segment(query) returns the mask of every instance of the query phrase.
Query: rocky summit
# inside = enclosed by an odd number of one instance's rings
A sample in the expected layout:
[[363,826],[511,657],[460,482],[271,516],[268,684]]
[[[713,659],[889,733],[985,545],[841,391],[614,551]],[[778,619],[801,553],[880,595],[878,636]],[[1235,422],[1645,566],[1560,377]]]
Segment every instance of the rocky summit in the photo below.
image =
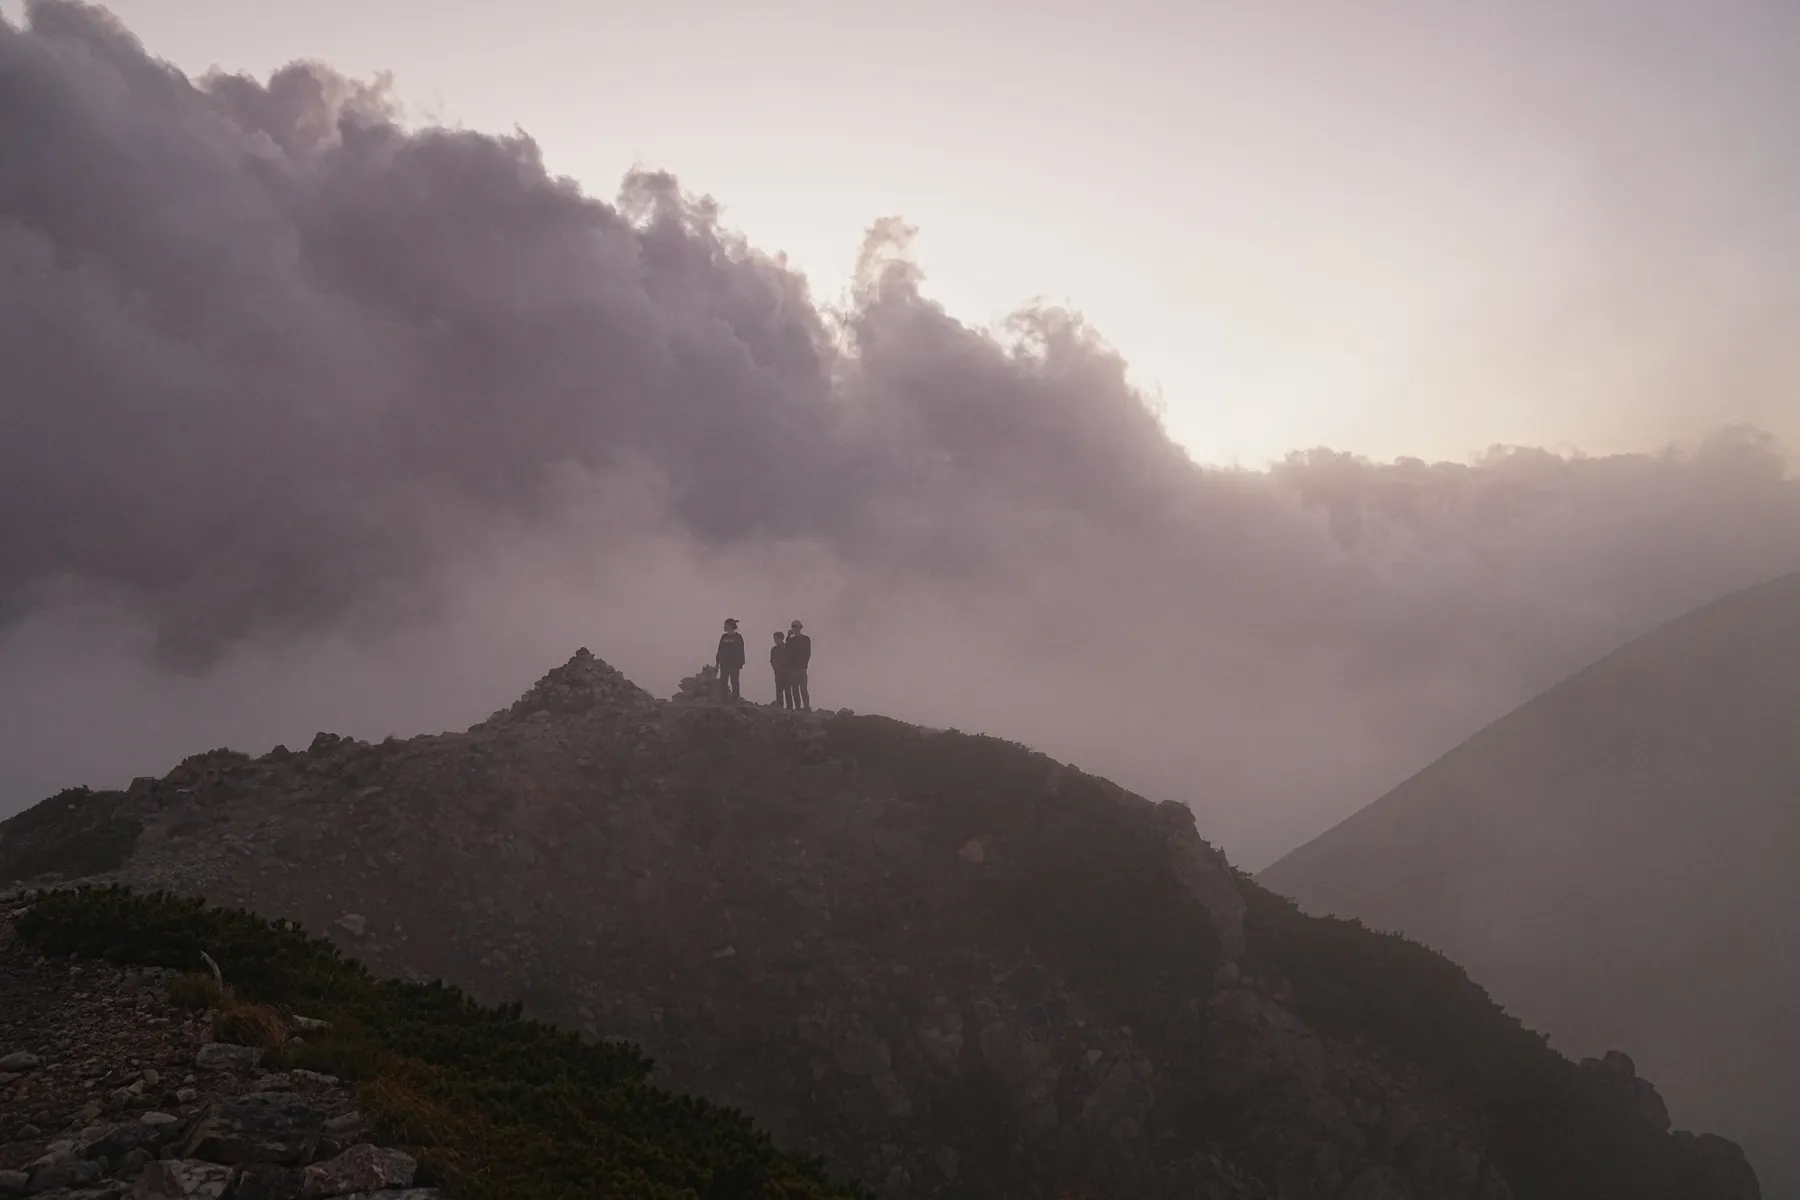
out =
[[371,744],[321,732],[303,752],[200,754],[123,792],[65,792],[0,826],[0,881],[53,887],[84,879],[198,895],[319,930],[381,975],[447,981],[596,1039],[631,1041],[655,1058],[656,1082],[743,1110],[788,1150],[814,1155],[886,1197],[1280,1197],[1284,1200],[1749,1200],[1760,1193],[1744,1155],[1724,1139],[1678,1132],[1625,1053],[1576,1065],[1499,1009],[1454,965],[1419,945],[1347,922],[1307,917],[1236,871],[1201,837],[1184,805],[1153,802],[1011,743],[843,712],[797,714],[716,702],[690,683],[675,701],[657,700],[584,649],[509,708],[465,732]]

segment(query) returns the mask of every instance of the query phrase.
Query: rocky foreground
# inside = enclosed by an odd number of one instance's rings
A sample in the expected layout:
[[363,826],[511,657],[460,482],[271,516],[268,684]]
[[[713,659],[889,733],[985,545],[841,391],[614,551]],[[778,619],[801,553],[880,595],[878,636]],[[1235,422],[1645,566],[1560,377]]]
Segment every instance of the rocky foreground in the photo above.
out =
[[675,703],[656,700],[584,650],[511,707],[466,732],[372,745],[321,733],[304,752],[202,754],[125,792],[60,796],[0,827],[0,873],[52,882],[78,876],[195,893],[323,930],[383,974],[450,979],[490,1002],[523,997],[528,1012],[596,1036],[634,1040],[657,1059],[658,1082],[744,1109],[788,1148],[817,1155],[888,1196],[1282,1197],[1293,1200],[1601,1200],[1752,1200],[1756,1177],[1731,1142],[1677,1132],[1623,1057],[1577,1069],[1501,1013],[1450,964],[1414,945],[1302,916],[1243,877],[1200,837],[1185,806],[1154,803],[1017,746],[844,713],[799,715],[705,702],[689,687]]
[[171,1007],[167,993],[174,971],[121,969],[102,963],[54,963],[21,944],[13,935],[11,913],[19,898],[0,898],[0,1197],[31,1195],[41,1200],[294,1200],[343,1196],[347,1200],[445,1200],[436,1189],[412,1187],[416,1163],[404,1150],[370,1145],[351,1090],[332,1077],[301,1070],[281,1074],[260,1070],[263,1049],[216,1040],[209,1014]]

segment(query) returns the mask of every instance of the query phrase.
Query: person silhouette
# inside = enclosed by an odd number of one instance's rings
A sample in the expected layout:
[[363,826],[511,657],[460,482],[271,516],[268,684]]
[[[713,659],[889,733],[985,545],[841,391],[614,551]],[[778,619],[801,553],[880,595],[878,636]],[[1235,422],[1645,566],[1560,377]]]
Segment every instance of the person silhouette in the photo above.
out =
[[738,620],[734,619],[725,619],[723,632],[719,640],[715,661],[720,679],[721,698],[735,701],[740,698],[739,675],[747,657],[743,639],[737,630]]
[[788,650],[785,641],[786,634],[776,630],[770,653],[770,662],[776,685],[776,705],[784,709],[793,708],[792,691],[789,680]]
[[785,645],[788,668],[788,677],[794,708],[810,711],[810,699],[808,677],[811,648],[811,638],[803,632],[802,622],[796,618],[791,624]]

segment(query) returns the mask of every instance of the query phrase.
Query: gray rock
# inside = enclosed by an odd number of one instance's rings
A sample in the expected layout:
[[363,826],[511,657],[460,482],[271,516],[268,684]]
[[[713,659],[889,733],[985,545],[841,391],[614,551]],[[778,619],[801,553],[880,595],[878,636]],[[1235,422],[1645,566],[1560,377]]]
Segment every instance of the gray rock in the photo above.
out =
[[228,1164],[268,1163],[299,1166],[312,1158],[323,1129],[323,1116],[303,1099],[292,1092],[255,1092],[216,1102],[201,1117],[186,1141],[183,1157]]
[[15,1170],[0,1170],[0,1196],[22,1195],[26,1192],[30,1177],[26,1172]]
[[133,1200],[222,1200],[230,1188],[236,1172],[233,1167],[188,1159],[158,1161],[149,1166],[139,1175],[132,1192]]
[[33,1169],[27,1189],[35,1194],[55,1188],[84,1187],[98,1182],[105,1174],[104,1164],[96,1161],[72,1158],[54,1164]]
[[25,1072],[34,1070],[42,1065],[42,1060],[38,1055],[23,1051],[16,1051],[0,1057],[0,1071],[11,1072]]
[[33,1170],[56,1165],[77,1158],[77,1142],[72,1139],[59,1139],[48,1144],[42,1154],[29,1165]]
[[214,1042],[201,1047],[196,1056],[196,1066],[206,1070],[242,1072],[253,1069],[260,1064],[265,1052],[258,1048],[218,1042]]
[[369,1145],[355,1146],[332,1159],[305,1167],[303,1187],[305,1195],[311,1197],[335,1197],[364,1192],[410,1187],[417,1171],[417,1161],[400,1150]]
[[263,1164],[255,1164],[245,1168],[231,1195],[233,1200],[299,1200],[303,1195],[303,1172],[297,1168]]
[[122,1127],[117,1125],[93,1125],[81,1129],[72,1141],[76,1157],[91,1158],[110,1157],[112,1152],[103,1149],[120,1131]]
[[361,1131],[366,1126],[366,1120],[360,1111],[352,1110],[328,1119],[324,1124],[324,1131],[335,1137],[354,1134]]

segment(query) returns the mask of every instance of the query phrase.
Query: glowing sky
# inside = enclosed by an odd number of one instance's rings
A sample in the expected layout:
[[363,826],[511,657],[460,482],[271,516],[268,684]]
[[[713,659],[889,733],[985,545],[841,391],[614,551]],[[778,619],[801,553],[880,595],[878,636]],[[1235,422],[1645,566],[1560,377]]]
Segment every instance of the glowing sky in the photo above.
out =
[[869,222],[896,213],[916,225],[928,290],[963,320],[986,324],[1036,296],[1080,309],[1131,363],[1135,380],[1162,396],[1170,431],[1200,459],[1255,464],[1319,443],[1373,455],[1463,458],[1497,441],[1602,452],[1697,438],[1723,422],[1750,421],[1800,441],[1795,291],[1800,275],[1800,154],[1786,125],[1800,102],[1800,6],[1784,0],[1585,0],[1504,4],[1502,16],[1429,0],[1101,5],[1048,0],[893,5],[815,0],[454,6],[417,0],[115,0],[110,6],[153,51],[195,74],[215,65],[262,75],[297,57],[318,58],[359,77],[391,70],[401,99],[422,119],[535,136],[551,166],[607,198],[634,162],[666,170],[721,202],[727,223],[801,267],[823,299],[839,295]]

